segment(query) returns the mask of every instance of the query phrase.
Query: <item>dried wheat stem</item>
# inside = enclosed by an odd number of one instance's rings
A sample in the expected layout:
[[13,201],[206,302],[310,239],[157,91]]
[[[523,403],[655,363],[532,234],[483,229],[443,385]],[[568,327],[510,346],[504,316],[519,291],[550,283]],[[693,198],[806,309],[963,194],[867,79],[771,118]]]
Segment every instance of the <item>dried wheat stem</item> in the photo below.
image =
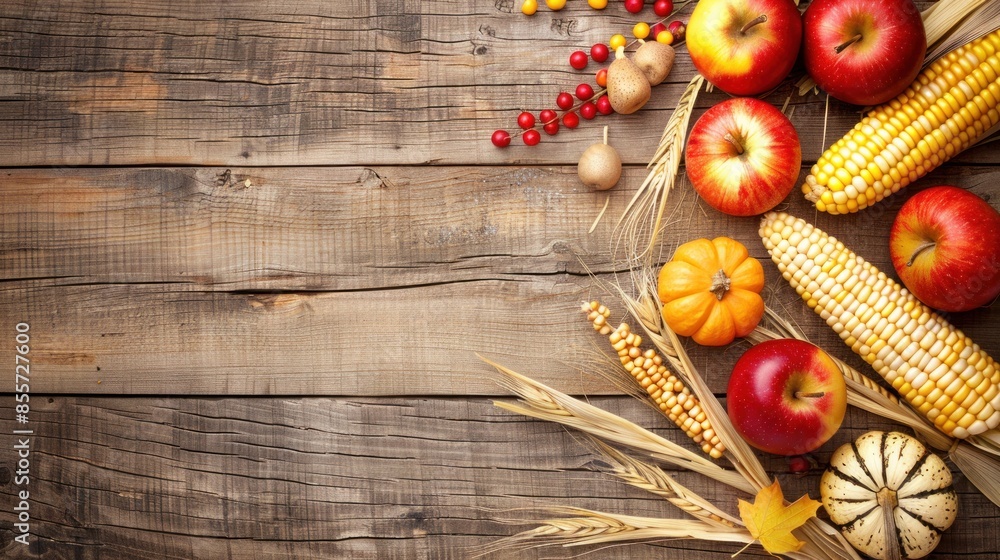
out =
[[641,517],[615,514],[570,507],[552,507],[545,510],[551,514],[565,516],[541,520],[538,527],[509,537],[501,541],[505,545],[518,548],[546,545],[577,546],[632,541],[644,541],[666,539],[700,539],[724,542],[749,543],[754,540],[745,528],[714,525],[695,520]]
[[658,467],[646,463],[604,443],[592,438],[593,445],[611,465],[607,472],[631,485],[662,497],[690,515],[706,523],[719,524],[729,527],[743,527],[742,521],[717,508],[709,502],[679,483]]
[[495,402],[495,406],[529,417],[556,422],[577,429],[600,439],[647,452],[653,457],[701,474],[745,492],[754,494],[757,490],[738,473],[724,468],[707,458],[655,434],[635,424],[594,406],[571,397],[486,359],[479,357],[503,375],[501,382],[512,392],[522,397],[520,403]]

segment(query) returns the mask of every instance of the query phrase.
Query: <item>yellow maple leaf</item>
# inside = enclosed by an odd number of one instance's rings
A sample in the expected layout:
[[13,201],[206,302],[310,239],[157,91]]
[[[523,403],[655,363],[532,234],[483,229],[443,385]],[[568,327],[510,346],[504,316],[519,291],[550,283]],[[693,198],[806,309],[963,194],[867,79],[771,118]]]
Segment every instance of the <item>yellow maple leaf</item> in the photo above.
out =
[[776,479],[771,486],[761,489],[756,496],[753,505],[741,499],[738,503],[740,516],[752,537],[759,541],[768,552],[775,555],[799,550],[805,543],[797,539],[791,532],[814,516],[821,504],[805,495],[794,502],[786,506],[782,490]]

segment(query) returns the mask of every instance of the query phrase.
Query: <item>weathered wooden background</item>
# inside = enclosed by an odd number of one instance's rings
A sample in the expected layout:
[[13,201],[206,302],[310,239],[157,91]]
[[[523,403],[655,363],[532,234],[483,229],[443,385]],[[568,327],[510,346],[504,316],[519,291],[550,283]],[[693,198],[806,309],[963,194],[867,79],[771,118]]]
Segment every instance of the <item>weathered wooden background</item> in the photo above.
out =
[[[575,0],[564,11],[522,16],[519,0],[220,1],[7,0],[0,11],[0,356],[13,372],[14,324],[31,324],[31,547],[13,541],[15,471],[13,382],[0,386],[0,546],[7,558],[468,558],[496,539],[529,527],[523,508],[559,503],[648,516],[681,516],[672,506],[594,471],[596,457],[562,428],[518,418],[492,407],[492,398],[507,398],[475,352],[688,443],[650,410],[594,375],[593,350],[601,344],[577,311],[580,300],[609,297],[621,263],[612,246],[615,222],[642,178],[670,112],[694,70],[682,47],[670,81],[656,88],[651,103],[636,115],[603,117],[529,147],[493,148],[488,137],[495,128],[513,129],[517,112],[551,107],[556,94],[592,77],[568,67],[569,53],[629,30],[636,19],[617,3],[600,13]],[[995,143],[978,146],[901,194],[855,217],[819,216],[794,192],[785,206],[836,235],[883,270],[890,271],[885,238],[896,210],[915,190],[942,182],[968,188],[1000,207],[1000,150]],[[683,179],[672,199],[664,259],[678,243],[697,237],[731,235],[765,261],[755,219],[727,218],[701,203]],[[959,474],[960,518],[934,555],[940,558],[998,558],[1000,511]],[[603,124],[628,165],[597,230],[586,233],[606,198],[581,187],[574,172],[579,153],[598,139]],[[858,110],[832,101],[824,139],[824,98],[793,96],[788,110],[803,140],[804,167],[858,119]],[[518,552],[495,557],[727,558],[736,547],[696,542],[667,542],[623,548]],[[768,298],[824,347],[867,371],[766,263]],[[723,349],[689,348],[713,390],[723,393],[730,368],[746,343]],[[952,319],[993,355],[1000,354],[997,304]],[[872,428],[893,427],[865,413],[851,410],[844,429],[816,457]],[[761,457],[790,492],[817,494],[817,476],[791,477],[783,458]],[[735,497],[688,473],[676,473],[682,482],[735,512]],[[699,112],[725,97],[703,93]],[[792,91],[787,85],[770,98],[780,106]],[[767,556],[757,547],[742,555]]]

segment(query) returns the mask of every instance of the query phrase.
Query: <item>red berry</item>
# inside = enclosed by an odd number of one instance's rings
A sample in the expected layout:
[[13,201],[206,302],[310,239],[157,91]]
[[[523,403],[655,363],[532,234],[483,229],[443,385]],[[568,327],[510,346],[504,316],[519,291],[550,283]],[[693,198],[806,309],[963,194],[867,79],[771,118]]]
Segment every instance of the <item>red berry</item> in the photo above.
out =
[[633,14],[639,13],[643,9],[644,5],[644,0],[625,0],[624,5],[627,11]]
[[614,112],[609,99],[607,95],[603,95],[596,101],[596,107],[598,111],[603,115],[608,115]]
[[541,137],[539,132],[533,129],[532,130],[528,130],[523,133],[522,138],[525,145],[532,146],[537,145],[540,141]]
[[579,125],[580,121],[579,116],[573,112],[569,112],[563,116],[563,125],[570,129],[574,129]]
[[580,116],[587,120],[592,120],[596,115],[597,109],[596,105],[592,102],[587,102],[580,106],[579,110]]
[[553,121],[545,124],[543,128],[546,133],[550,135],[555,135],[559,129],[559,125],[558,121]]
[[657,16],[661,17],[665,17],[669,15],[673,10],[673,4],[671,0],[656,0],[653,7],[654,12]]
[[535,123],[535,119],[534,115],[528,112],[523,112],[518,116],[517,120],[519,127],[525,130],[529,129],[533,127]]
[[810,461],[804,456],[798,455],[789,458],[789,472],[793,474],[805,474],[810,470],[812,466]]
[[608,58],[610,53],[607,45],[603,43],[597,43],[592,46],[590,51],[592,59],[596,62],[601,63],[605,62]]
[[570,64],[574,69],[581,70],[585,68],[588,64],[589,60],[587,54],[583,51],[574,51],[570,56],[569,60]]
[[674,36],[675,42],[678,42],[684,39],[686,31],[686,27],[684,23],[680,21],[676,20],[670,23],[667,28]]
[[509,133],[503,130],[497,130],[492,134],[491,141],[496,147],[501,148],[508,146],[510,144],[511,138]]
[[561,92],[557,97],[556,102],[557,106],[561,109],[566,110],[570,109],[574,103],[573,96],[566,92]]
[[667,30],[667,28],[664,24],[660,23],[656,23],[656,24],[652,26],[650,31],[649,38],[655,41],[659,34],[659,33],[663,32]]
[[595,80],[599,87],[607,87],[607,78],[608,68],[602,68],[596,73]]
[[575,91],[575,94],[577,98],[583,101],[589,100],[594,94],[593,88],[588,84],[583,83],[583,84],[578,85]]
[[547,109],[540,112],[539,116],[539,120],[543,125],[553,121],[557,118],[555,111]]

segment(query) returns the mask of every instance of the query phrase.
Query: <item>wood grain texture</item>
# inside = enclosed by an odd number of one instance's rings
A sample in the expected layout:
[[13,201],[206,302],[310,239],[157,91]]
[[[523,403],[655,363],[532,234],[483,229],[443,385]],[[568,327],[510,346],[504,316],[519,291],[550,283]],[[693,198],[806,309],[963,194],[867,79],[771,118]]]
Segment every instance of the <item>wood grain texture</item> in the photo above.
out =
[[[631,30],[635,18],[621,10],[592,11],[582,2],[570,2],[562,12],[542,11],[530,18],[518,13],[518,0],[368,0],[353,2],[254,0],[226,1],[180,0],[176,2],[9,0],[0,16],[0,115],[6,132],[0,136],[0,166],[109,165],[323,165],[575,163],[582,151],[600,136],[598,123],[585,123],[578,131],[564,131],[535,148],[495,149],[488,141],[493,129],[516,129],[515,118],[522,109],[536,112],[552,106],[557,93],[593,80],[596,63],[579,73],[568,66],[569,53]],[[683,47],[668,82],[656,88],[650,104],[636,115],[602,117],[627,163],[644,164],[651,157],[672,108],[695,71]],[[813,95],[791,100],[792,119],[802,137],[805,161],[815,160],[823,149],[824,97]],[[832,102],[829,114],[827,145],[858,121],[858,108]],[[965,162],[1000,162],[996,148],[982,147],[962,157]],[[769,98],[780,107],[792,91],[790,80]],[[719,91],[699,101],[699,113],[727,96]]]
[[[517,508],[559,504],[644,516],[680,518],[682,514],[661,499],[624,485],[599,472],[600,460],[563,428],[510,415],[482,399],[353,399],[297,398],[215,399],[54,397],[33,399],[30,486],[32,541],[29,548],[12,541],[13,512],[0,507],[0,544],[5,558],[133,560],[158,558],[199,559],[239,558],[463,559],[500,537],[530,528],[535,514]],[[959,517],[933,556],[939,559],[998,558],[1000,511],[958,475]],[[570,551],[556,549],[489,555],[489,559],[571,558],[584,551],[607,559],[685,558],[726,559],[739,547],[694,541]],[[656,413],[630,398],[595,398],[592,403],[647,426],[684,445],[688,444],[677,429],[665,429]],[[791,496],[817,492],[819,470],[801,478],[788,475],[784,458],[767,457],[764,463]],[[689,473],[672,473],[682,483],[735,515],[738,495]],[[0,407],[3,423],[0,495],[8,505],[17,489],[9,468],[11,406],[7,400]],[[892,427],[852,409],[846,428],[816,454],[822,462],[835,447],[870,429]],[[742,553],[751,558],[769,558],[758,546]]]
[[[8,325],[25,320],[32,325],[35,390],[55,393],[363,395],[496,394],[496,386],[481,379],[477,351],[515,367],[546,365],[538,376],[570,392],[606,393],[610,388],[580,380],[576,366],[601,341],[580,318],[580,301],[608,297],[621,265],[610,244],[616,219],[646,171],[630,167],[595,234],[586,233],[605,196],[582,189],[572,167],[425,168],[9,170],[0,184],[0,315]],[[856,359],[778,276],[758,238],[756,218],[731,218],[704,207],[683,181],[672,199],[664,259],[678,243],[697,237],[732,236],[765,262],[769,301],[798,323],[819,344],[845,358]],[[852,217],[817,216],[797,195],[790,198],[789,211],[813,220],[887,273],[892,273],[885,241],[893,214],[912,191]],[[995,306],[955,316],[953,322],[993,355],[1000,354]],[[1000,172],[994,166],[943,169],[939,177],[997,201]],[[708,349],[692,346],[692,354],[716,391],[723,391],[727,373],[743,347]],[[13,349],[0,348],[1,359]],[[870,369],[856,358],[860,371]]]

